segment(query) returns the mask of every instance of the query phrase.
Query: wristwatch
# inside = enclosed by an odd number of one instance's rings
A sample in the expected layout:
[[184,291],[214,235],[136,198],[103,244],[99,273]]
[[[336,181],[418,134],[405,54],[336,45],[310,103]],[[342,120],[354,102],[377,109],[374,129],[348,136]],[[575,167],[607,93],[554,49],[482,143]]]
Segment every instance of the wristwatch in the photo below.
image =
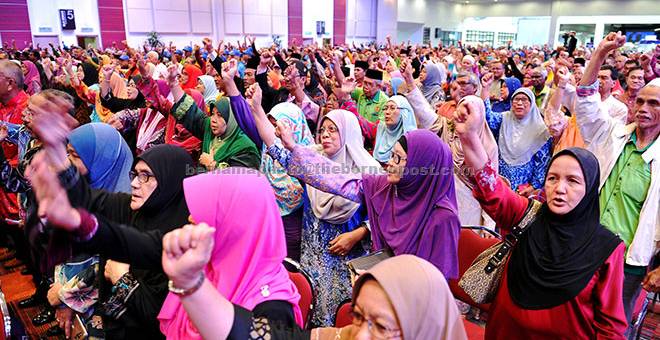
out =
[[180,297],[183,297],[188,296],[192,294],[198,290],[202,285],[205,279],[205,276],[203,272],[199,274],[199,278],[193,287],[186,289],[179,288],[175,286],[172,280],[168,280],[168,290],[174,294]]

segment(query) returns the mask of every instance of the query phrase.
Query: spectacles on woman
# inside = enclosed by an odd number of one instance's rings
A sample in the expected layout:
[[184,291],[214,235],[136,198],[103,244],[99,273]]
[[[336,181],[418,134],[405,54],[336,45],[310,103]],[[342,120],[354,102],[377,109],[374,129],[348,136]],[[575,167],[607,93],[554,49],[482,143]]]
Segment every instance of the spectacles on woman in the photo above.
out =
[[137,176],[137,178],[139,183],[144,184],[148,182],[150,178],[155,177],[154,175],[146,172],[143,172],[129,171],[129,177],[132,182]]
[[516,97],[518,98],[514,98],[513,97],[512,102],[514,102],[529,103],[531,101],[526,97]]
[[391,156],[391,158],[394,163],[398,165],[402,160],[404,161],[408,159],[400,155],[394,152],[393,152]]
[[319,130],[319,134],[323,135],[326,131],[330,134],[334,134],[338,132],[338,130],[336,127],[332,126],[331,126],[327,128],[323,127],[322,126]]
[[366,322],[370,335],[375,339],[381,339],[383,340],[401,336],[401,331],[398,329],[392,329],[376,321],[373,321],[367,318],[358,311],[356,311],[354,306],[352,313],[353,321],[353,325],[359,328]]

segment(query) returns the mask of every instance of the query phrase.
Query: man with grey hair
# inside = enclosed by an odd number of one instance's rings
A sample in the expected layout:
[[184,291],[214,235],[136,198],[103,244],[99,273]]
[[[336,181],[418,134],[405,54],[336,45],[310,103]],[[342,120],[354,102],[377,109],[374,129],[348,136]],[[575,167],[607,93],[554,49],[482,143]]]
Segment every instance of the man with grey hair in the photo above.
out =
[[160,62],[160,58],[158,52],[154,51],[149,51],[146,56],[148,62],[153,64],[155,67],[152,77],[154,79],[166,79],[168,73],[166,65]]
[[600,44],[594,53],[577,90],[578,95],[575,113],[578,126],[588,148],[600,160],[600,223],[621,238],[626,246],[623,287],[623,305],[629,325],[633,308],[643,286],[647,291],[660,292],[660,268],[647,273],[659,248],[660,234],[660,218],[658,213],[660,206],[660,143],[658,139],[660,132],[660,81],[653,81],[639,91],[633,109],[634,121],[628,125],[612,117],[601,108],[597,76],[600,68],[609,52],[622,47],[626,39],[619,33],[609,33]]
[[547,77],[547,72],[545,68],[541,67],[535,67],[531,72],[530,78],[531,78],[531,89],[534,93],[536,99],[536,103],[537,107],[541,108],[546,98],[550,92],[550,88],[546,85]]

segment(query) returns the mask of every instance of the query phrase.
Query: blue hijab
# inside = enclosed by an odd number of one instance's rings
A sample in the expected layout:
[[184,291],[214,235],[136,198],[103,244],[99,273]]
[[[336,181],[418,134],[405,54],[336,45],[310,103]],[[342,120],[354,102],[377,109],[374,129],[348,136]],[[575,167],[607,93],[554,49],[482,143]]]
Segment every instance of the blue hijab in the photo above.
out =
[[395,126],[391,128],[387,126],[384,119],[380,121],[377,128],[377,132],[373,155],[376,160],[382,163],[389,161],[393,148],[396,143],[402,135],[409,131],[416,130],[416,121],[413,110],[407,99],[400,95],[396,95],[389,98],[388,102],[391,101],[395,103],[400,113],[399,119]]
[[69,142],[79,156],[81,160],[88,170],[87,178],[90,182],[90,186],[95,189],[101,189],[112,192],[117,192],[130,193],[131,189],[129,175],[133,162],[133,157],[129,148],[123,138],[116,129],[109,125],[104,123],[90,123],[79,127],[72,131],[69,137]]
[[492,106],[492,112],[503,112],[510,111],[511,107],[511,99],[515,91],[521,87],[521,83],[517,78],[513,77],[508,77],[503,79],[508,89],[509,93],[508,97],[502,101],[494,102]]

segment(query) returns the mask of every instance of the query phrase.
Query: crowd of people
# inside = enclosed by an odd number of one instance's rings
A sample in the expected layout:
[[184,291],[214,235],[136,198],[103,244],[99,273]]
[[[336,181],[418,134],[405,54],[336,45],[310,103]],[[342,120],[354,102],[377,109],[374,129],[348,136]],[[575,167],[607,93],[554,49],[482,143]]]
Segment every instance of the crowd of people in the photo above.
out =
[[[91,337],[114,339],[368,339],[466,339],[461,315],[446,281],[459,279],[458,242],[462,225],[480,225],[506,236],[515,232],[523,219],[531,221],[509,256],[486,323],[486,339],[623,339],[629,336],[633,305],[643,290],[660,293],[660,269],[656,269],[660,234],[660,45],[646,54],[624,49],[625,36],[610,32],[594,50],[583,47],[438,46],[386,43],[381,45],[258,47],[251,36],[236,44],[203,40],[196,46],[147,48],[31,47],[21,50],[5,45],[0,54],[0,138],[2,142],[0,208],[3,245],[16,253],[4,266],[26,264],[38,291],[18,306],[47,306],[31,321],[38,326],[56,321],[48,335],[71,334],[73,319],[80,318]],[[310,320],[304,320],[298,303],[301,297],[282,263],[288,256],[310,275],[316,294]],[[353,281],[345,262],[385,249],[394,254]],[[350,298],[354,324],[334,329],[337,307]]]

